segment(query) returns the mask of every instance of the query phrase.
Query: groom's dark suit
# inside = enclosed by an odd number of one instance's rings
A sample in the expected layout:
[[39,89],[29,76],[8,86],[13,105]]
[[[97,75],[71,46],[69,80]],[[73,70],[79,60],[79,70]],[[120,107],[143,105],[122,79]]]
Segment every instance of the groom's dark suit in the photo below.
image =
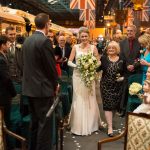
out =
[[36,31],[33,35],[26,39],[23,45],[23,86],[22,84],[23,91],[23,95],[25,95],[29,97],[29,105],[31,109],[32,126],[31,127],[31,141],[30,150],[49,150],[51,149],[52,131],[52,119],[45,121],[46,114],[53,102],[54,93],[56,89],[57,83],[57,74],[54,55],[53,52],[52,46],[49,40],[42,32],[38,31]]

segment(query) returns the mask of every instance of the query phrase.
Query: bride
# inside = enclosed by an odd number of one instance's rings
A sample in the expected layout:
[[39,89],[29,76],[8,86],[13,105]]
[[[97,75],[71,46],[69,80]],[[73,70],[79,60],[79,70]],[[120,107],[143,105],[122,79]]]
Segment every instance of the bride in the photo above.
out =
[[73,98],[70,115],[70,119],[71,131],[73,134],[80,135],[90,135],[92,132],[97,131],[100,125],[101,121],[99,109],[96,98],[95,83],[94,81],[92,84],[92,92],[93,93],[89,92],[89,90],[85,85],[83,81],[81,80],[81,76],[79,71],[76,67],[76,63],[75,65],[72,61],[75,59],[77,64],[77,58],[81,56],[82,55],[87,55],[88,52],[91,52],[99,61],[99,57],[98,52],[95,46],[90,44],[89,43],[89,32],[88,28],[84,27],[81,27],[79,30],[79,36],[81,43],[74,46],[71,53],[68,63],[68,65],[74,68],[73,77]]

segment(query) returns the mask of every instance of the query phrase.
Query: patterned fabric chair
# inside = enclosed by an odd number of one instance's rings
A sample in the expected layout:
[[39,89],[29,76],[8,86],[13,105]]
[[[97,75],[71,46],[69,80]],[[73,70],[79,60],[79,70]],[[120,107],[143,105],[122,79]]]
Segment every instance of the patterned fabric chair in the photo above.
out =
[[112,142],[117,140],[123,137],[125,137],[124,148],[124,150],[150,150],[150,115],[144,114],[137,114],[129,112],[128,112],[126,125],[126,129],[121,134],[114,137],[105,139],[98,142],[98,150],[102,150],[101,147],[102,144],[105,143]]
[[21,142],[21,148],[22,146],[21,150],[26,150],[26,139],[14,133],[7,129],[4,123],[3,116],[3,109],[4,108],[0,107],[0,150],[6,150],[6,146],[5,135],[7,134],[13,137],[14,138],[15,138]]

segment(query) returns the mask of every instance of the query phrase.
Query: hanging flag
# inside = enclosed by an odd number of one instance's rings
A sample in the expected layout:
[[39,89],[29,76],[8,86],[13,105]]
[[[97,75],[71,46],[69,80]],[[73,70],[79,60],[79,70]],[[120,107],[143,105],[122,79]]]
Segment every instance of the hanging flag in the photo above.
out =
[[134,21],[134,12],[133,8],[128,8],[128,13],[127,22],[127,26],[132,25],[133,25]]
[[143,4],[142,17],[142,21],[147,21],[148,22],[150,18],[150,0],[146,0]]
[[89,27],[87,28],[91,29],[95,28],[95,20],[86,20],[88,21],[84,21],[84,26]]
[[80,10],[85,9],[90,9],[95,10],[95,0],[71,0],[70,3],[70,9],[82,9]]
[[79,19],[81,21],[94,20],[95,20],[95,10],[87,9],[83,9],[85,10],[80,10]]
[[95,10],[95,0],[86,0],[86,5],[85,9],[88,9]]

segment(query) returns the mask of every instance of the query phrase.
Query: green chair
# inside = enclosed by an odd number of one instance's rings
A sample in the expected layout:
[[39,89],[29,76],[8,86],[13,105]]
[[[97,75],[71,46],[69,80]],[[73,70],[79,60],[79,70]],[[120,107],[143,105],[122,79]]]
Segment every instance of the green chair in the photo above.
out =
[[60,90],[61,94],[60,98],[62,102],[63,115],[64,117],[68,115],[69,114],[71,105],[70,100],[71,99],[70,96],[71,98],[69,91],[70,93],[69,89],[70,83],[69,82],[69,78],[67,72],[66,72],[62,70],[62,76],[60,81],[61,89]]
[[[137,97],[139,96],[133,95],[128,94],[128,98],[127,109],[128,112],[132,112],[143,102]],[[129,87],[133,82],[136,82],[142,84],[142,74],[137,74],[130,76],[128,79],[128,83]]]

